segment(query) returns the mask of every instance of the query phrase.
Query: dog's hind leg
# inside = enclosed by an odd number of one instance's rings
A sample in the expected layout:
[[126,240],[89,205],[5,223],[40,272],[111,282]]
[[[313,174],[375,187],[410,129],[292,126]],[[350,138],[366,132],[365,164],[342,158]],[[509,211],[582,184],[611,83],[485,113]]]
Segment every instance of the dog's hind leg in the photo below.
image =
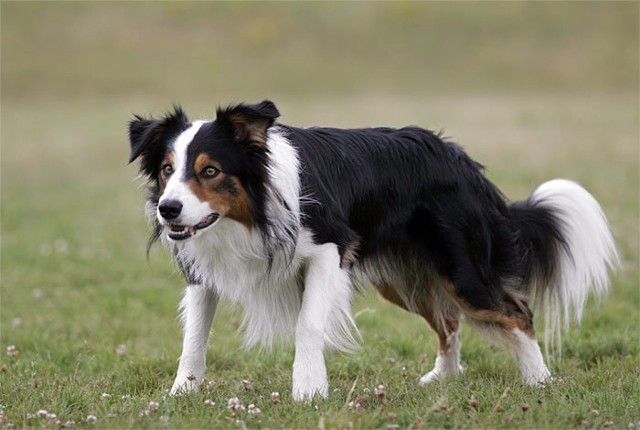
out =
[[216,310],[218,299],[215,293],[210,289],[198,284],[191,284],[186,289],[185,294],[180,306],[184,332],[183,347],[176,378],[169,395],[173,395],[195,391],[203,380],[206,367],[206,349],[213,319]]
[[501,297],[494,299],[495,304],[489,309],[482,309],[469,304],[472,300],[461,298],[460,303],[469,323],[489,340],[504,346],[514,355],[517,360],[523,383],[530,385],[541,385],[551,379],[551,374],[544,362],[540,348],[536,339],[533,324],[533,315],[525,299],[516,291],[505,289]]
[[446,320],[441,324],[431,320],[425,316],[431,327],[436,331],[439,341],[439,350],[432,370],[420,378],[420,384],[425,385],[437,381],[442,380],[449,375],[457,374],[462,372],[463,368],[460,363],[460,352],[461,344],[459,322],[458,320]]
[[375,285],[382,296],[393,303],[407,310],[423,317],[438,336],[439,348],[434,367],[431,371],[420,378],[420,384],[425,385],[436,381],[443,380],[449,375],[459,374],[464,370],[460,363],[460,353],[461,343],[460,334],[459,311],[450,301],[442,297],[433,290],[425,290],[412,300],[404,300],[396,289],[387,284],[380,283]]

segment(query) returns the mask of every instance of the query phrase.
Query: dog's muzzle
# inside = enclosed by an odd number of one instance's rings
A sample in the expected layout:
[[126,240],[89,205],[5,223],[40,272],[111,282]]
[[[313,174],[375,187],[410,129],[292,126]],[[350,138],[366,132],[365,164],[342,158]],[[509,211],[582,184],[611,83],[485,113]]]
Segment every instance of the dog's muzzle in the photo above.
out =
[[177,224],[170,223],[166,224],[167,232],[168,237],[173,240],[184,240],[195,236],[196,232],[200,230],[204,229],[210,226],[216,222],[219,217],[219,213],[211,213],[200,222],[197,224],[191,226],[187,225]]

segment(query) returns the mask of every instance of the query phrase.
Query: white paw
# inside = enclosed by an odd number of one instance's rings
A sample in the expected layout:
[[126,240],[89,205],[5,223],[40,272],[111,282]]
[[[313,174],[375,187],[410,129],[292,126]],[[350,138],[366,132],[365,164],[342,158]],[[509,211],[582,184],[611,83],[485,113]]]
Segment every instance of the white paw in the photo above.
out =
[[294,386],[292,392],[292,397],[294,401],[298,402],[302,402],[304,401],[309,402],[316,396],[326,399],[328,396],[328,383],[322,383],[313,386],[309,385],[304,387],[300,386]]
[[465,370],[461,365],[458,365],[457,368],[449,369],[439,369],[435,368],[431,371],[420,378],[419,384],[424,386],[436,382],[443,381],[447,376],[461,373]]
[[431,384],[440,380],[440,375],[434,370],[424,375],[420,378],[419,383],[421,385],[426,385]]
[[328,383],[326,369],[323,362],[322,365],[314,367],[304,366],[298,366],[294,365],[293,380],[292,397],[294,401],[310,401],[316,396],[323,398],[327,398],[328,394]]
[[533,369],[527,369],[527,373],[523,372],[522,378],[522,382],[527,385],[532,386],[544,387],[546,383],[551,383],[554,379],[551,374],[547,367],[543,365],[544,366]]
[[177,396],[194,392],[197,390],[203,379],[203,377],[198,378],[192,373],[187,373],[189,374],[181,375],[179,374],[174,383],[170,391],[170,396]]

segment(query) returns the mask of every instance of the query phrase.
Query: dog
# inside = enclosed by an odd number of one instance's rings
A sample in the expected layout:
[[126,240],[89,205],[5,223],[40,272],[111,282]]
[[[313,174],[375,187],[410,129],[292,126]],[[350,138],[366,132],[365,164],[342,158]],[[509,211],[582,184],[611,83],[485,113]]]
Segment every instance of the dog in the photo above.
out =
[[516,358],[523,383],[538,386],[552,379],[535,336],[532,308],[544,310],[546,338],[559,342],[560,329],[573,317],[579,321],[589,293],[601,296],[608,291],[610,270],[620,263],[605,214],[595,199],[575,182],[557,178],[541,185],[525,200],[510,203],[483,174],[484,167],[470,158],[457,144],[444,140],[440,135],[419,127],[343,129],[315,127],[299,128],[277,123],[279,111],[270,100],[254,104],[243,103],[217,109],[214,121],[190,121],[179,106],[162,118],[135,117],[129,122],[130,162],[140,158],[140,173],[150,183],[147,210],[155,225],[150,244],[159,239],[167,245],[188,283],[180,306],[184,338],[176,379],[170,391],[172,395],[195,391],[204,378],[207,342],[218,300],[223,297],[244,307],[242,326],[246,346],[266,345],[294,335],[295,351],[292,379],[292,397],[296,402],[329,395],[324,352],[328,349],[349,351],[357,347],[359,338],[351,313],[352,297],[361,285],[372,284],[385,299],[424,318],[438,336],[439,348],[433,369],[419,379],[419,384],[428,384],[462,372],[460,326],[463,320],[493,341],[506,347]]

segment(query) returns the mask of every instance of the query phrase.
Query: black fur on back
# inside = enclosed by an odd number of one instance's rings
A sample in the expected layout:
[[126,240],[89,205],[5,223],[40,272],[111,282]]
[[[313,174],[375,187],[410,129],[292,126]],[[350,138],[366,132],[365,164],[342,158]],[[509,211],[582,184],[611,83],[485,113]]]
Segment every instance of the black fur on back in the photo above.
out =
[[416,258],[433,267],[439,275],[451,281],[460,296],[475,308],[492,309],[504,296],[505,279],[512,283],[529,279],[531,258],[545,261],[542,266],[545,274],[552,273],[552,248],[545,247],[538,230],[549,229],[554,224],[550,214],[530,227],[528,221],[538,215],[542,210],[529,211],[519,204],[509,207],[501,193],[483,174],[483,167],[472,159],[456,144],[442,140],[439,135],[425,129],[410,127],[400,129],[378,128],[345,130],[329,128],[306,128],[283,127],[288,138],[296,148],[300,157],[302,193],[305,197],[302,208],[304,226],[313,231],[316,242],[335,242],[342,252],[351,244],[357,244],[358,256],[362,260],[380,255],[396,255],[400,258]]

